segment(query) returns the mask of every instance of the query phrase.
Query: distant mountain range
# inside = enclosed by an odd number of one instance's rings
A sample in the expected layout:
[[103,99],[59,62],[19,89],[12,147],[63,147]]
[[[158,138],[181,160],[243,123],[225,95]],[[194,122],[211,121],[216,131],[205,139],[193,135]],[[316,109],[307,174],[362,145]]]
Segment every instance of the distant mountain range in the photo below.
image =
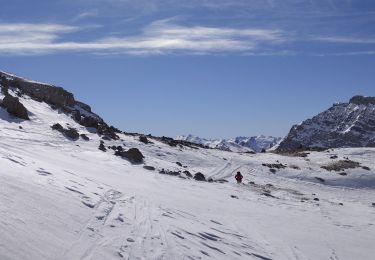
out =
[[203,145],[207,146],[211,148],[219,149],[227,151],[238,152],[249,152],[251,151],[260,152],[263,150],[267,150],[271,148],[277,144],[282,138],[278,137],[266,136],[262,135],[258,136],[246,137],[238,137],[230,139],[207,139],[192,135],[182,135],[175,138],[177,140],[181,140]]
[[310,119],[305,120],[301,124],[293,126],[289,133],[277,147],[275,151],[284,152],[292,151],[297,149],[316,148],[360,147],[375,147],[375,97],[354,96],[348,103],[337,103],[327,110]]

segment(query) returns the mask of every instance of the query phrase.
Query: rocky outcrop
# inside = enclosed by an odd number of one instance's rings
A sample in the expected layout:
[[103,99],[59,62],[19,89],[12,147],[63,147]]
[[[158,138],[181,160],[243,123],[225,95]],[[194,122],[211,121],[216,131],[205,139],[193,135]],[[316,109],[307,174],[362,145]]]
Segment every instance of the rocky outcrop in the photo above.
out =
[[19,89],[22,93],[28,95],[34,99],[48,103],[60,107],[68,106],[72,106],[75,104],[75,100],[73,94],[67,91],[60,87],[38,83],[34,83],[17,78],[11,82],[12,86]]
[[6,109],[8,113],[12,115],[21,119],[29,120],[28,113],[27,109],[24,106],[19,100],[17,97],[14,97],[8,94],[7,93],[1,103],[1,106]]
[[351,99],[349,103],[337,103],[327,110],[310,119],[308,119],[298,125],[293,126],[289,133],[279,145],[276,150],[278,152],[291,152],[301,150],[309,150],[345,147],[375,147],[375,97],[370,97],[356,96]]
[[54,130],[56,130],[61,133],[67,138],[74,141],[78,140],[80,136],[78,132],[75,128],[72,128],[70,127],[66,129],[58,123],[50,127]]

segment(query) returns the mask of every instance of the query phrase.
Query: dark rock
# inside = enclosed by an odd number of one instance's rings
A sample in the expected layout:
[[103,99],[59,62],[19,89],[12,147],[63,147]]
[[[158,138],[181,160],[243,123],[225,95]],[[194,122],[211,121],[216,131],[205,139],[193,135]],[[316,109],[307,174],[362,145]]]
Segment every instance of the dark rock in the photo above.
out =
[[26,94],[34,99],[58,106],[59,107],[74,106],[75,102],[73,94],[67,91],[60,87],[53,86],[39,83],[35,83],[26,81],[20,78],[15,78],[12,82],[12,86],[17,88]]
[[372,203],[372,206],[375,207],[375,203]]
[[147,165],[143,166],[143,168],[147,170],[154,171],[155,169],[155,167],[151,166],[145,166]]
[[176,171],[171,171],[163,169],[162,170],[158,172],[161,174],[162,174],[174,176],[180,176],[181,173]]
[[72,117],[76,122],[80,123],[81,119],[81,114],[79,110],[76,110],[72,111]]
[[323,183],[326,181],[324,179],[319,177],[316,177],[314,178]]
[[80,134],[80,136],[83,140],[88,141],[91,139],[85,134]]
[[333,162],[327,165],[323,166],[320,167],[329,171],[341,171],[347,169],[351,169],[355,168],[360,167],[360,163],[358,162],[352,161],[348,159],[344,160],[340,160],[336,162]]
[[262,148],[261,153],[266,153],[266,151],[267,150],[263,149]]
[[80,121],[80,123],[82,126],[89,127],[98,128],[98,125],[99,123],[97,119],[93,117],[89,116],[87,116],[83,117]]
[[75,128],[67,128],[69,129],[64,129],[63,134],[67,137],[75,141],[79,139],[80,136],[78,132]]
[[50,127],[54,130],[60,131],[64,129],[59,123],[57,123],[53,125]]
[[356,104],[359,105],[367,105],[371,104],[375,105],[375,97],[367,97],[358,95],[353,97],[352,97],[349,102],[350,103]]
[[370,171],[370,168],[366,166],[362,166],[362,169],[369,171]]
[[23,127],[21,126],[19,126],[19,129],[23,129]]
[[55,124],[50,127],[54,130],[56,130],[63,134],[64,136],[74,141],[78,140],[80,136],[77,130],[73,128],[70,128],[66,129],[58,123]]
[[231,195],[231,198],[239,199],[238,196],[234,195]]
[[330,156],[330,159],[337,159],[339,157],[337,155],[334,155]]
[[29,120],[27,109],[24,107],[22,103],[20,103],[19,99],[8,94],[7,96],[6,94],[1,104],[2,107],[6,108],[7,112],[12,115],[21,119]]
[[220,183],[227,183],[228,181],[224,179],[217,179],[219,180],[215,180],[215,182]]
[[272,168],[268,170],[270,171],[270,172],[274,174],[278,171],[277,170]]
[[337,203],[341,206],[343,206],[343,203]]
[[193,178],[198,181],[206,181],[206,179],[204,175],[201,173],[199,172],[195,174]]
[[287,166],[280,163],[275,164],[263,163],[262,162],[262,166],[264,166],[270,168],[282,169],[287,167]]
[[210,177],[207,179],[207,182],[211,183],[215,181]]
[[339,172],[341,173],[337,173],[342,176],[346,176],[348,174],[345,172]]
[[320,201],[319,198],[315,198],[312,200],[316,201]]
[[98,149],[104,152],[106,152],[107,149],[105,148],[104,143],[103,141],[100,141],[100,144]]
[[149,141],[146,136],[142,135],[140,136],[139,137],[139,141],[143,143],[148,144],[149,142]]
[[182,164],[180,162],[176,162],[177,165],[181,167],[182,167]]
[[192,178],[192,174],[187,170],[183,171],[183,172],[187,177]]
[[91,107],[88,105],[82,102],[78,101],[76,101],[75,104],[79,107],[86,111],[91,113],[92,111],[91,112]]
[[129,160],[130,162],[135,163],[142,163],[143,161],[144,156],[143,155],[137,148],[132,148],[127,151],[117,151],[116,150],[115,155],[120,156]]
[[107,141],[111,141],[111,138],[109,136],[105,135],[106,136],[102,136],[102,139]]

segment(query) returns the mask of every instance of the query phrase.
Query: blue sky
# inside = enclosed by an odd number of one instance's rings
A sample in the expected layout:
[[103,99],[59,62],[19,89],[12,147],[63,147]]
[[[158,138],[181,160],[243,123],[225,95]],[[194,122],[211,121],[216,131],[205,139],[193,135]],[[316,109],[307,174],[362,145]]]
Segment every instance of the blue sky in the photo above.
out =
[[337,101],[346,101],[355,94],[375,96],[375,1],[369,0],[188,0],[57,0],[53,1],[41,0],[2,0],[0,12],[0,69],[34,79],[62,86],[75,94],[76,98],[89,104],[110,123],[124,130],[172,136],[189,133],[212,138],[262,134],[284,136],[293,124],[297,123],[322,111]]

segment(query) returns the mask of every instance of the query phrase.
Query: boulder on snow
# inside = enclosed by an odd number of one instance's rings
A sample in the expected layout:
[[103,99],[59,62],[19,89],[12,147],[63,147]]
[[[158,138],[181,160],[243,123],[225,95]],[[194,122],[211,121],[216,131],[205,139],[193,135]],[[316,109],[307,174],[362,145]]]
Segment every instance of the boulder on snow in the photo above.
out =
[[66,129],[58,123],[55,124],[50,127],[54,130],[56,130],[63,134],[64,136],[74,141],[78,140],[80,136],[80,135],[76,129],[74,128],[68,127],[70,128]]
[[143,161],[144,156],[143,155],[139,150],[140,149],[134,148],[132,148],[127,151],[117,151],[116,150],[115,155],[120,156],[129,160],[130,162],[135,163],[142,163]]
[[198,181],[206,181],[206,179],[204,175],[201,173],[199,172],[195,174],[193,178]]
[[80,136],[83,140],[88,141],[91,139],[85,134],[80,134]]
[[19,100],[17,97],[14,97],[8,94],[9,95],[5,95],[4,99],[2,101],[1,106],[5,108],[6,108],[7,112],[12,115],[18,118],[29,120],[28,114],[27,110]]
[[143,166],[143,168],[147,170],[154,171],[155,169],[155,167],[151,166],[145,166],[147,165]]
[[100,141],[100,145],[99,145],[98,149],[104,152],[106,152],[107,149],[105,148],[104,143],[103,141]]
[[148,144],[149,142],[149,141],[147,137],[143,135],[142,135],[140,136],[139,137],[139,141],[143,143]]

